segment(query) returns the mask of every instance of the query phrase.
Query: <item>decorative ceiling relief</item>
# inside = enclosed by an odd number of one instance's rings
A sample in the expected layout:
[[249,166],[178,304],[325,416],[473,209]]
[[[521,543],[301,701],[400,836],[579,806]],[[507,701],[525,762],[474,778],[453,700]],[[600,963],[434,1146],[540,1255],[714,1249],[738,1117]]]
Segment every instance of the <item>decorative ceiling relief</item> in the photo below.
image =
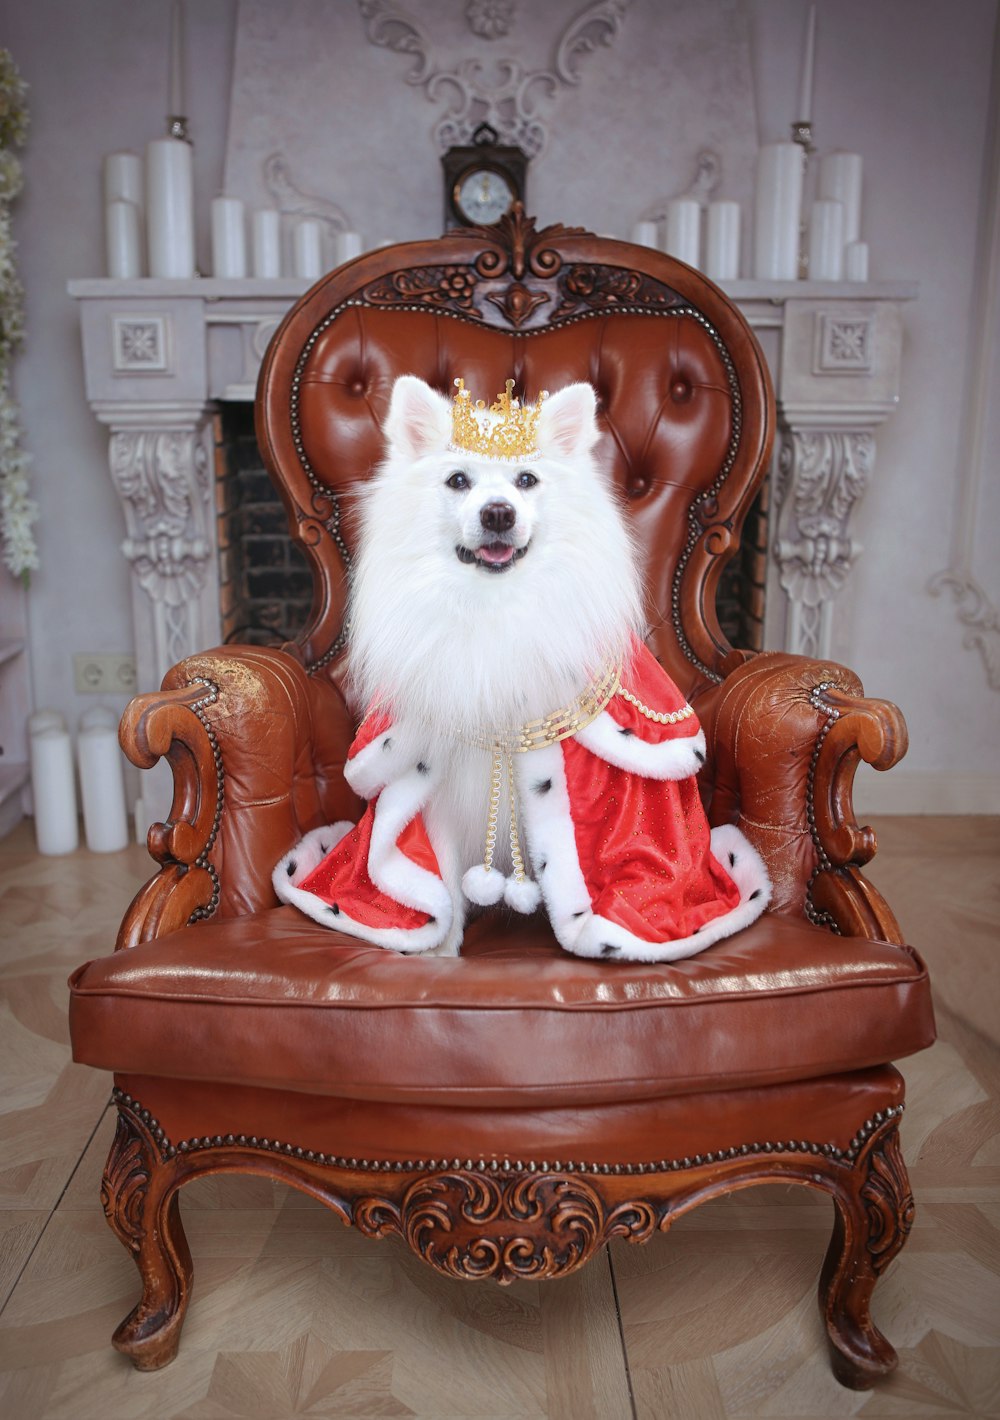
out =
[[[415,63],[405,76],[407,84],[423,88],[429,101],[446,106],[432,133],[440,151],[471,142],[474,131],[484,122],[496,130],[502,142],[518,145],[530,158],[542,152],[547,142],[546,116],[540,107],[555,98],[563,87],[576,87],[581,81],[580,62],[600,45],[609,47],[619,35],[631,0],[596,0],[580,11],[565,28],[556,45],[550,69],[529,70],[517,59],[506,57],[487,62],[469,57],[448,70],[434,57],[432,40],[425,30],[393,0],[357,0],[370,44],[412,57]],[[509,0],[470,0],[465,15],[474,34],[490,40],[507,35],[512,27],[514,6]]]

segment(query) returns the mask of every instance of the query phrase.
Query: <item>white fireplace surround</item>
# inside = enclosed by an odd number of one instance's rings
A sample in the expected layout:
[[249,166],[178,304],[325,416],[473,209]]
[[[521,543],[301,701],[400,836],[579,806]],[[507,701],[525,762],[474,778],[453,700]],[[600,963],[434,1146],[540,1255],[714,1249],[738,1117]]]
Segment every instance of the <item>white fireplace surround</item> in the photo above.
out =
[[[157,688],[166,670],[183,656],[218,643],[220,635],[211,416],[218,401],[252,401],[261,357],[284,312],[306,289],[303,280],[87,279],[69,283],[81,307],[87,397],[95,416],[109,429],[109,468],[123,508],[127,534],[121,548],[130,566],[139,690]],[[771,525],[765,644],[820,657],[838,653],[834,613],[860,549],[852,532],[852,517],[875,472],[875,430],[897,407],[902,343],[902,305],[917,294],[914,283],[743,282],[725,286],[762,341],[775,378],[780,423]]]

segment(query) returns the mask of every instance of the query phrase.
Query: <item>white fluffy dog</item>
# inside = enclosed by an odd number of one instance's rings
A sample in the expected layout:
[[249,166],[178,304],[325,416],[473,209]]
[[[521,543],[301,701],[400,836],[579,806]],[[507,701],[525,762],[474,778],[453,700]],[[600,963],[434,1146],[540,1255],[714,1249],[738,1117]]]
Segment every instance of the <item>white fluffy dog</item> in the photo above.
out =
[[277,895],[326,925],[398,951],[458,954],[469,903],[532,912],[542,900],[560,945],[577,955],[657,961],[691,955],[752,921],[766,906],[770,890],[763,864],[741,834],[728,825],[709,833],[693,778],[704,759],[704,741],[694,713],[642,644],[642,598],[635,556],[609,480],[593,459],[598,435],[593,388],[576,383],[530,407],[507,396],[474,414],[463,389],[453,404],[414,376],[395,383],[385,428],[389,455],[364,494],[361,541],[350,606],[349,670],[366,715],[344,771],[350,784],[371,803],[361,822],[314,830],[275,867]]

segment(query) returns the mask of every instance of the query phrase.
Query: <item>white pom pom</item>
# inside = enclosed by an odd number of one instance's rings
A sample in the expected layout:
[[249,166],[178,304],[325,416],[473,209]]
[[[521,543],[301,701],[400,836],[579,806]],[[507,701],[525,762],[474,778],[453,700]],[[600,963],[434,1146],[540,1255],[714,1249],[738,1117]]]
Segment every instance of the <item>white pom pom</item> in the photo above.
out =
[[529,879],[518,880],[510,877],[507,882],[504,894],[504,898],[508,906],[519,913],[527,915],[533,913],[539,906],[541,899],[541,893],[537,883]]
[[463,876],[462,885],[465,896],[474,904],[484,906],[496,905],[503,897],[506,881],[504,875],[494,868],[487,869],[484,864],[478,864],[468,870]]

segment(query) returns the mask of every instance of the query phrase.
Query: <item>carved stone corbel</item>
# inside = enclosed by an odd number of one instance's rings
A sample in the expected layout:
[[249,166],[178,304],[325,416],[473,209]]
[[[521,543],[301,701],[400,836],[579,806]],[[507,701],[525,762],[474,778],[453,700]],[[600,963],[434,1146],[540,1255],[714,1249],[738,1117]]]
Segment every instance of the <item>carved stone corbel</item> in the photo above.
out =
[[205,408],[179,410],[165,407],[141,412],[101,410],[99,416],[110,428],[109,461],[112,478],[122,503],[127,528],[122,550],[131,567],[136,635],[137,681],[142,689],[158,686],[167,670],[178,661],[218,639],[217,588],[215,584],[212,476]]
[[851,515],[870,482],[876,448],[871,430],[800,428],[784,430],[780,449],[775,496],[777,518],[774,553],[779,569],[779,579],[789,601],[786,649],[821,660],[830,657],[833,601],[846,583],[861,546],[850,530]]

